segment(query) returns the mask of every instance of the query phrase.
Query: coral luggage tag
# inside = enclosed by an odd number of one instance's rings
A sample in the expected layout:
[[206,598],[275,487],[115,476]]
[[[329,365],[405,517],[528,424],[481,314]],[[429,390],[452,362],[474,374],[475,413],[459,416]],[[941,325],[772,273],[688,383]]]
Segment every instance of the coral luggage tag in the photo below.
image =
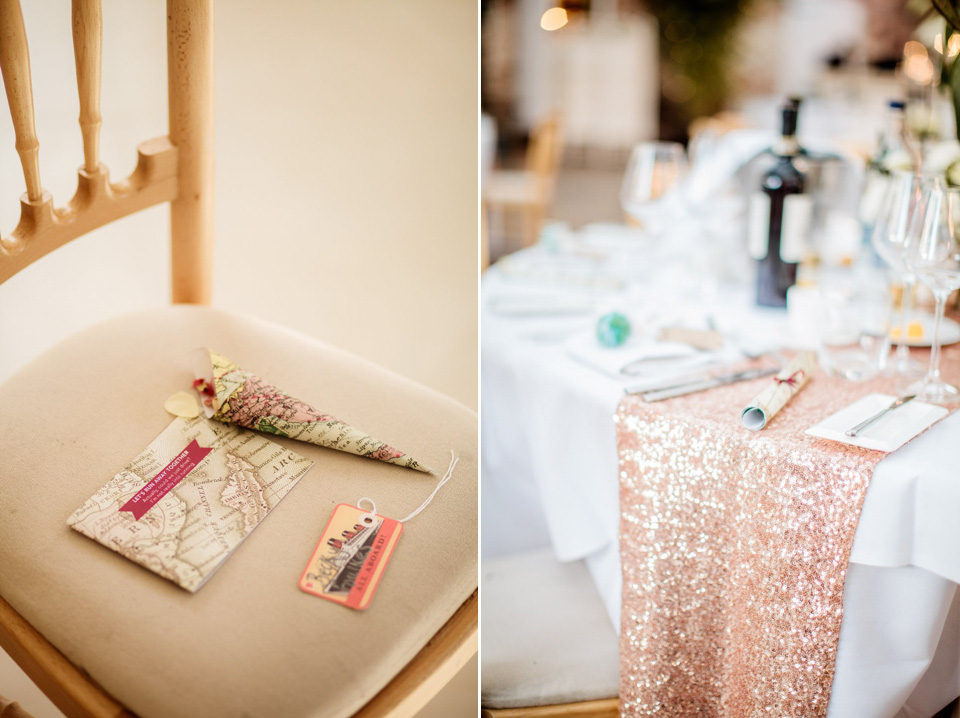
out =
[[348,504],[339,504],[335,509],[300,580],[299,587],[306,592],[360,610],[365,609],[369,604],[403,530],[403,523]]
[[[458,460],[451,451],[451,462],[447,472],[421,506],[402,520],[391,519],[377,513],[375,503],[370,498],[361,498],[355,506],[343,503],[336,506],[299,581],[299,588],[305,592],[361,611],[368,607],[404,530],[404,524],[421,512],[432,500],[441,487],[452,477],[452,472]],[[361,508],[369,503],[369,509]]]

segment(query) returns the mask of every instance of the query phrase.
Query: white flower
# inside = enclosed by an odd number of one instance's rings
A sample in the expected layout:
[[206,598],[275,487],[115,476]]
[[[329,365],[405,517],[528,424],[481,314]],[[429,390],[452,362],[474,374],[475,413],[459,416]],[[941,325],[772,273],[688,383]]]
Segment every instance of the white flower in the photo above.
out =
[[911,170],[913,167],[913,163],[909,154],[905,151],[896,151],[890,153],[883,157],[880,163],[881,167],[888,172],[892,172],[902,170]]
[[957,159],[946,168],[945,174],[948,185],[952,187],[960,187],[960,159]]

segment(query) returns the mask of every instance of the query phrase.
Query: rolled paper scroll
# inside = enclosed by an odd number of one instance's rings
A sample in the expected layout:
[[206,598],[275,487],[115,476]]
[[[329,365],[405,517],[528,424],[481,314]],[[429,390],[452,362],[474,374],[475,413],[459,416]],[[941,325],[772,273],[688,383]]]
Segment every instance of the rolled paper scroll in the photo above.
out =
[[803,352],[790,361],[748,405],[741,413],[741,423],[747,428],[753,430],[763,429],[771,418],[776,415],[791,398],[809,381],[817,367],[816,355],[812,352]]
[[314,444],[428,473],[433,471],[401,451],[330,415],[320,411],[266,382],[257,375],[239,368],[235,363],[212,350],[206,349],[198,353],[196,379],[193,385],[203,398],[202,405],[208,418]]

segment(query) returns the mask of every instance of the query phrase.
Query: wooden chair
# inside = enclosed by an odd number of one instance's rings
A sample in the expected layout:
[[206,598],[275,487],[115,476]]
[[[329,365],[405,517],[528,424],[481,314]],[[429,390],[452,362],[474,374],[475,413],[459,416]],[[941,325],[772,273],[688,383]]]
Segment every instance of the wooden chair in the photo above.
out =
[[545,119],[533,129],[525,158],[525,168],[521,170],[495,170],[483,190],[483,200],[489,212],[496,213],[515,212],[524,217],[525,245],[535,244],[540,229],[552,204],[562,153],[562,127],[559,117],[554,114]]
[[491,258],[489,242],[489,233],[487,223],[487,210],[481,201],[480,214],[480,232],[481,236],[480,247],[480,272],[483,273],[489,268],[491,262]]
[[[279,327],[209,307],[212,265],[212,1],[167,0],[169,133],[139,145],[137,167],[128,178],[114,183],[98,157],[101,19],[100,0],[73,0],[73,29],[84,159],[74,197],[61,207],[41,185],[26,34],[18,0],[0,0],[0,62],[26,185],[18,227],[0,241],[0,284],[53,250],[99,226],[158,203],[171,202],[172,306],[108,321],[65,340],[0,385],[0,645],[69,717],[220,715],[410,716],[417,712],[477,651],[477,416],[455,402],[332,347]],[[182,354],[199,345],[210,345],[304,397],[324,395],[324,408],[441,467],[452,448],[461,458],[453,479],[405,533],[371,608],[358,613],[299,592],[296,581],[334,504],[375,495],[382,511],[404,511],[420,502],[434,484],[420,474],[295,442],[290,445],[317,465],[197,594],[190,594],[66,528],[66,517],[153,439],[169,421],[161,402],[191,377],[176,366]]]
[[0,695],[0,718],[34,718],[29,714],[15,701],[11,701]]
[[559,563],[549,548],[484,559],[481,570],[484,601],[482,609],[484,625],[481,656],[481,701],[483,718],[616,718],[619,713],[619,640],[584,562]]
[[481,718],[619,718],[619,700],[615,698],[545,706],[504,709],[481,709]]

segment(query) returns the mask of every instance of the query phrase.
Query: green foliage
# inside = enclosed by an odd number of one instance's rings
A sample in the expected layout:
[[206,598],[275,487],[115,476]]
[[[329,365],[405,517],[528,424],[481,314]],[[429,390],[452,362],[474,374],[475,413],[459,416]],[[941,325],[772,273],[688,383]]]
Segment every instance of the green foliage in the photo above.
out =
[[944,80],[944,84],[948,87],[951,94],[955,115],[958,138],[960,138],[960,63],[955,57],[949,64],[945,64],[943,68]]
[[[949,63],[945,61],[941,71],[941,83],[949,88],[954,108],[958,138],[960,138],[960,57],[955,57]],[[956,0],[932,0],[933,5],[946,21],[947,26],[944,39],[943,48],[948,47],[951,37],[960,31],[960,3]]]
[[696,117],[713,114],[722,109],[730,90],[729,64],[732,57],[736,26],[750,0],[647,0],[645,7],[659,22],[663,93],[669,116],[684,126]]
[[932,4],[940,14],[944,17],[952,31],[960,31],[960,3],[950,0],[932,0]]

